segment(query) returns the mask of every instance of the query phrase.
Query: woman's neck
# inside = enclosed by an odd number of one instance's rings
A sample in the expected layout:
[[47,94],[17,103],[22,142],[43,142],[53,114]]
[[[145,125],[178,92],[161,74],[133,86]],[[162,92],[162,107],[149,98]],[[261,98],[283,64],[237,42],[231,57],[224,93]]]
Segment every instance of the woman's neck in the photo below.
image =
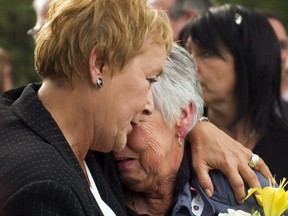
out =
[[43,83],[38,93],[38,97],[42,102],[44,106],[50,113],[62,132],[74,153],[81,166],[84,172],[84,163],[83,163],[91,144],[88,132],[87,128],[89,128],[88,122],[84,123],[88,118],[82,115],[82,113],[86,113],[81,109],[81,105],[77,104],[78,103],[76,91],[67,85],[59,86],[51,80],[47,79]]
[[255,147],[260,138],[260,134],[257,133],[252,125],[249,120],[243,118],[234,126],[232,128],[230,127],[231,121],[235,116],[235,114],[232,109],[231,111],[225,110],[218,110],[208,109],[208,117],[210,121],[234,139],[242,144],[251,150],[253,150]]
[[171,203],[172,202],[175,184],[175,180],[172,181],[168,180],[166,181],[156,185],[157,189],[154,188],[150,190],[145,190],[145,192],[138,192],[132,191],[126,188],[124,190],[124,194],[126,205],[136,213],[140,215],[141,214],[146,214],[152,216],[159,216],[164,215]]

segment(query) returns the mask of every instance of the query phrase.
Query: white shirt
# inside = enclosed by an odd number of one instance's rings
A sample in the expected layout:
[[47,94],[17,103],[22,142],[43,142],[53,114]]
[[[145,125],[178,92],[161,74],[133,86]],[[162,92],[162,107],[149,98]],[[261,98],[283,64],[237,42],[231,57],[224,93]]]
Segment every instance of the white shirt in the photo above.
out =
[[105,216],[116,216],[116,215],[113,211],[102,199],[100,195],[96,185],[88,167],[86,164],[86,162],[84,161],[86,172],[87,173],[90,184],[90,189],[94,197],[100,208],[102,212]]

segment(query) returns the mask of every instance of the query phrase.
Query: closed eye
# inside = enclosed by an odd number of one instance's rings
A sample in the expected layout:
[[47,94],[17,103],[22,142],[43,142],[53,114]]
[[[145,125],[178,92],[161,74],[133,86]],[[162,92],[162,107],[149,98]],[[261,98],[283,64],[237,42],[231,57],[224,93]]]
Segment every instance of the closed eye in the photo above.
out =
[[151,84],[157,82],[157,78],[147,78],[148,82]]

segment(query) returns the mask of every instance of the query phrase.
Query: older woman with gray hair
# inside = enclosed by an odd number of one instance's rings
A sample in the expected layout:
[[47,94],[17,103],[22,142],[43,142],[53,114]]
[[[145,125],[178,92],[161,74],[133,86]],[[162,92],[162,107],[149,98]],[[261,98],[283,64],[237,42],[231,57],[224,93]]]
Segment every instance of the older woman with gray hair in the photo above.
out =
[[[194,62],[189,53],[174,43],[170,56],[165,63],[165,73],[158,80],[152,88],[155,106],[155,112],[148,116],[143,113],[143,117],[141,121],[129,136],[126,148],[122,151],[114,154],[114,159],[118,169],[123,186],[128,215],[214,215],[220,212],[226,212],[228,208],[239,209],[250,211],[252,207],[258,206],[254,197],[250,197],[243,206],[238,204],[234,197],[233,191],[224,175],[217,171],[212,171],[210,174],[214,185],[215,191],[212,197],[207,197],[199,184],[197,179],[189,167],[191,159],[189,148],[189,143],[185,142],[185,137],[202,115],[203,111],[203,102],[201,89],[198,80]],[[256,173],[259,181],[263,185],[269,185],[268,181],[259,173]]]

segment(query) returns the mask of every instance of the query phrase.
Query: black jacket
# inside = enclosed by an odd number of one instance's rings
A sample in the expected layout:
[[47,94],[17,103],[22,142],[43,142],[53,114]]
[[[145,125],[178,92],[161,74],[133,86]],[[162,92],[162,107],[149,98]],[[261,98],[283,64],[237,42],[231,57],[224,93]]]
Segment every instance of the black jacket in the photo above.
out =
[[[102,215],[102,214],[91,192],[83,172],[73,152],[59,128],[48,111],[46,110],[37,96],[37,91],[41,85],[31,84],[27,86],[1,94],[0,101],[0,209],[0,215],[52,215],[65,215],[69,216],[94,215]],[[112,209],[116,215],[125,215],[120,185],[114,170],[109,170],[104,173],[105,167],[100,167],[110,163],[109,156],[98,154],[100,158],[94,157],[94,153],[90,151],[85,160],[90,170],[102,198]]]

